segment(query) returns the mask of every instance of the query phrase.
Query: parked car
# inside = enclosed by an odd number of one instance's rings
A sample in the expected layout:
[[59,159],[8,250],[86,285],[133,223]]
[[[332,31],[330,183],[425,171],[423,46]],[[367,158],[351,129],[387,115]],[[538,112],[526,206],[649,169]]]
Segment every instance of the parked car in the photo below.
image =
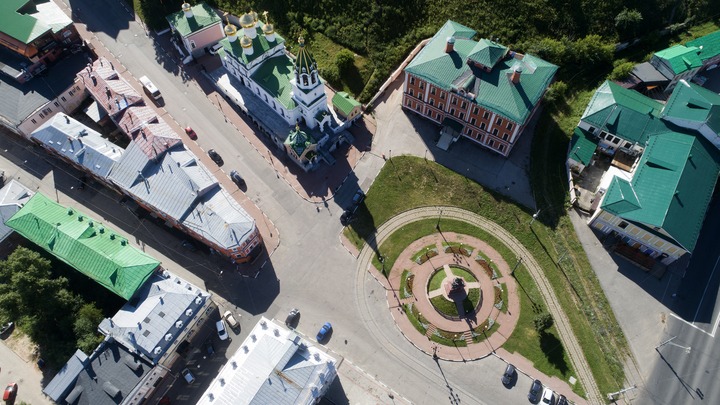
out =
[[212,343],[212,339],[208,338],[204,343],[205,350],[207,351],[209,357],[211,358],[215,357],[216,354],[213,347]]
[[193,252],[197,250],[197,248],[191,243],[186,240],[184,240],[181,242],[181,246]]
[[341,214],[340,219],[342,225],[346,225],[352,216],[352,212],[348,209],[347,209]]
[[326,335],[332,328],[331,324],[327,321],[320,329],[316,337],[317,341],[322,341],[325,337]]
[[501,380],[504,385],[509,385],[513,381],[515,372],[515,368],[512,364],[508,364],[505,371],[502,376]]
[[3,400],[7,402],[7,403],[11,403],[16,399],[18,388],[17,384],[13,382],[10,382],[12,383],[8,384],[4,392],[3,396]]
[[354,205],[358,205],[364,200],[365,196],[364,192],[360,189],[359,189],[353,197],[352,202]]
[[530,388],[528,396],[529,401],[533,403],[537,402],[539,393],[542,388],[542,383],[538,380],[534,380]]
[[170,405],[170,401],[169,398],[165,397],[161,399],[159,405]]
[[542,399],[542,403],[545,404],[549,405],[553,405],[554,397],[554,392],[548,387],[546,387],[543,392]]
[[195,382],[195,378],[191,372],[188,368],[184,368],[181,373],[183,377],[188,384],[192,384]]
[[239,175],[237,171],[233,170],[232,172],[231,170],[230,176],[232,180],[236,185],[239,189],[240,188],[246,185],[245,180]]
[[42,369],[44,366],[46,362],[46,360],[42,357],[41,357],[37,360],[36,364],[38,367],[38,368]]
[[299,315],[300,314],[298,309],[293,308],[289,313],[287,317],[286,318],[285,322],[288,327],[293,328],[296,321]]
[[3,334],[12,328],[14,324],[13,322],[8,322],[7,324],[3,325],[0,329],[0,335]]
[[568,405],[568,402],[565,396],[564,395],[560,395],[556,405]]
[[186,135],[187,134],[191,139],[195,140],[197,139],[197,135],[193,129],[189,126],[185,128]]
[[150,80],[147,76],[142,76],[139,80],[143,87],[145,91],[149,94],[156,100],[160,99],[162,96],[159,90]]
[[219,166],[222,166],[223,164],[223,160],[221,156],[213,149],[209,149],[207,153],[208,153],[209,157]]
[[220,321],[216,322],[216,328],[219,336],[221,340],[225,340],[228,338],[227,329],[226,329],[224,321],[221,319]]
[[231,312],[232,311],[226,311],[223,316],[223,317],[232,330],[236,330],[240,326],[238,322],[236,320]]

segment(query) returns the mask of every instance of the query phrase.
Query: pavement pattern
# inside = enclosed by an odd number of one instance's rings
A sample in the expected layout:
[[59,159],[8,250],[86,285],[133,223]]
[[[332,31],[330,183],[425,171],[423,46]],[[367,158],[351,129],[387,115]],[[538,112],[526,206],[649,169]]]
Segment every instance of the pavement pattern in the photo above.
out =
[[[407,210],[384,222],[367,241],[360,253],[358,260],[356,287],[363,286],[362,280],[366,271],[371,271],[372,266],[371,261],[377,246],[381,245],[392,233],[409,223],[428,218],[438,218],[441,212],[444,218],[464,221],[480,228],[492,234],[508,247],[517,257],[522,259],[525,266],[533,278],[547,306],[548,311],[553,317],[562,342],[568,353],[569,358],[588,397],[588,404],[604,404],[603,399],[596,384],[591,371],[567,318],[554,295],[554,292],[541,267],[526,248],[513,236],[503,228],[495,223],[481,216],[459,208],[444,206],[424,207]],[[365,301],[366,294],[360,287],[356,291],[358,308],[369,329],[377,329],[377,325],[373,326],[373,321],[368,305]],[[576,395],[565,395],[572,401],[578,403],[587,402]],[[375,278],[386,288],[390,287],[377,276]]]

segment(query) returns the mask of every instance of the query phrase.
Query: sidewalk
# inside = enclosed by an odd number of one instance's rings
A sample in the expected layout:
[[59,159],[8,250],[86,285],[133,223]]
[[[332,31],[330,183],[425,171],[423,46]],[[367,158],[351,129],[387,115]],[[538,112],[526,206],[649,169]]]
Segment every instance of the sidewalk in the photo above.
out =
[[255,276],[264,264],[268,257],[272,255],[279,244],[279,232],[271,221],[252,201],[249,197],[239,190],[226,173],[213,162],[202,148],[194,141],[189,138],[183,129],[174,118],[170,116],[164,108],[157,105],[153,100],[149,99],[138,82],[132,75],[99,40],[85,25],[76,13],[71,13],[70,9],[60,0],[54,1],[75,23],[76,29],[85,42],[92,45],[97,56],[107,58],[116,68],[118,72],[137,92],[143,96],[146,105],[151,108],[181,137],[186,148],[192,152],[215,176],[219,182],[254,220],[263,238],[265,251],[255,263],[249,264],[242,264],[238,268],[242,275]]

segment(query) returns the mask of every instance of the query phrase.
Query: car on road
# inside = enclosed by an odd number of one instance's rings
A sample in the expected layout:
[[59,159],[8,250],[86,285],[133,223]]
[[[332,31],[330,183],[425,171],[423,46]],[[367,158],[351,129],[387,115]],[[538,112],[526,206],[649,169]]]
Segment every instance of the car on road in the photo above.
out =
[[565,396],[564,395],[560,395],[556,405],[568,405],[568,402]]
[[7,324],[3,325],[0,329],[0,334],[3,334],[12,328],[14,324],[13,322],[8,322]]
[[181,242],[181,246],[193,252],[195,252],[197,249],[194,245],[186,240],[184,240]]
[[543,392],[542,399],[542,404],[553,405],[554,401],[554,392],[548,387],[546,387]]
[[244,179],[239,175],[237,171],[233,170],[232,172],[231,170],[230,176],[232,180],[236,185],[239,188],[244,187],[246,184]]
[[7,402],[7,403],[11,403],[16,399],[18,388],[17,384],[13,382],[10,382],[12,383],[8,384],[4,392],[3,396],[3,400]]
[[298,309],[294,308],[289,312],[289,313],[287,317],[286,318],[285,323],[288,327],[293,328],[296,321],[300,314]]
[[216,328],[219,336],[221,340],[226,340],[228,337],[228,335],[226,327],[224,321],[221,319],[220,321],[216,322]]
[[320,329],[316,337],[317,341],[319,341],[323,340],[328,332],[332,329],[332,325],[328,322],[326,322]]
[[542,387],[542,383],[538,380],[534,380],[530,388],[528,396],[528,400],[533,403],[537,402],[538,400],[538,396]]
[[346,225],[351,218],[352,216],[352,212],[348,209],[347,209],[341,214],[340,219],[342,225]]
[[515,368],[512,364],[508,364],[505,371],[502,376],[501,380],[504,385],[510,385],[512,382],[514,378],[515,372]]
[[360,189],[359,189],[353,197],[352,202],[354,205],[358,205],[364,200],[365,196],[364,192]]
[[235,330],[239,328],[239,324],[236,320],[231,312],[232,311],[226,311],[223,315],[223,317],[231,329]]
[[186,135],[187,134],[191,139],[195,140],[197,139],[197,135],[193,129],[189,126],[185,128]]
[[171,404],[169,398],[165,397],[161,399],[159,405],[169,405]]
[[204,347],[210,358],[216,357],[215,356],[216,354],[212,344],[212,339],[208,338],[204,343]]
[[218,166],[222,166],[223,164],[223,160],[221,156],[213,149],[212,148],[207,151],[209,156]]
[[192,384],[195,382],[195,378],[191,372],[188,368],[184,368],[181,373],[183,377],[188,384]]
[[162,96],[158,88],[152,82],[147,76],[142,76],[139,80],[142,85],[143,89],[156,100],[160,99]]

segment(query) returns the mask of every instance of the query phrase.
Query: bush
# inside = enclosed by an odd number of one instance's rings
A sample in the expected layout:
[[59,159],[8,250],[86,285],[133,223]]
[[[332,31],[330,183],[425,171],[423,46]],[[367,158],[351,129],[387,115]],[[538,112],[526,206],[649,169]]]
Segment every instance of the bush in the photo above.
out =
[[345,71],[354,65],[354,53],[347,49],[343,49],[336,54],[335,63],[339,71]]
[[549,105],[555,105],[560,104],[564,102],[567,91],[567,85],[561,81],[557,81],[550,86],[546,92],[544,98],[544,102]]
[[635,64],[631,62],[625,62],[615,67],[609,77],[611,80],[615,80],[622,81],[627,79],[634,68]]
[[342,88],[342,85],[340,75],[337,66],[332,66],[320,69],[319,74],[323,78],[334,87],[338,88]]
[[534,327],[537,332],[542,333],[553,325],[553,320],[552,316],[548,313],[542,313],[537,315],[533,319]]

